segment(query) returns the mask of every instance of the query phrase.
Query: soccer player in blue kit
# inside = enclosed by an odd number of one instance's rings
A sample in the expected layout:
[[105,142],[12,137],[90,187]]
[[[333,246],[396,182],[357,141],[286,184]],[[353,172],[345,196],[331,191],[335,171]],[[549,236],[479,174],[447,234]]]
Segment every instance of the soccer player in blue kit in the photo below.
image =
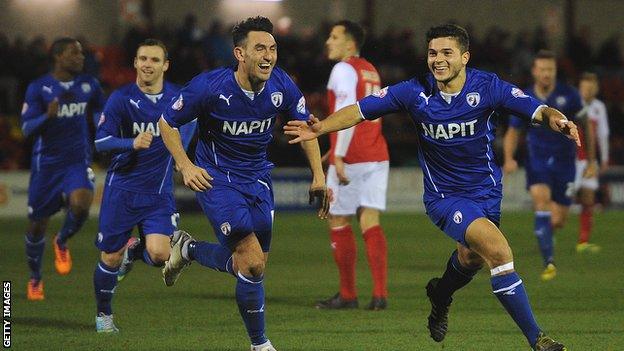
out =
[[93,198],[94,176],[89,166],[91,159],[91,134],[89,128],[89,120],[98,115],[104,106],[105,99],[99,83],[93,76],[81,74],[84,62],[84,57],[81,44],[74,38],[65,37],[55,40],[49,50],[54,67],[51,72],[30,83],[27,90],[21,116],[23,134],[27,137],[32,136],[35,140],[31,161],[31,175],[28,193],[28,216],[30,221],[25,240],[28,263],[31,273],[27,288],[27,300],[41,300],[45,299],[41,270],[43,253],[45,245],[45,233],[50,217],[67,205],[66,217],[63,226],[54,238],[55,264],[56,271],[61,275],[66,275],[71,271],[72,261],[67,242],[82,226],[88,217],[89,209]]
[[[140,259],[150,266],[161,267],[169,257],[170,251],[169,240],[177,225],[177,217],[173,195],[172,158],[167,151],[159,133],[158,120],[163,110],[178,94],[181,87],[164,81],[164,72],[170,67],[166,47],[160,40],[148,39],[138,46],[134,63],[137,75],[136,82],[122,87],[112,93],[98,122],[95,144],[97,152],[107,152],[114,155],[106,177],[99,220],[99,230],[95,244],[101,252],[99,261],[95,268],[93,280],[97,304],[96,327],[97,332],[109,333],[119,331],[114,324],[111,303],[117,283],[130,271],[134,260]],[[188,123],[182,130],[184,145],[188,145],[195,129],[195,123]],[[132,230],[137,225],[141,239],[131,237]]]
[[[274,165],[267,160],[267,146],[271,140],[277,114],[282,113],[290,118],[305,121],[310,117],[303,95],[285,71],[275,66],[277,59],[277,46],[272,33],[273,25],[266,17],[254,17],[238,23],[233,30],[234,55],[238,62],[236,66],[216,69],[196,76],[183,88],[175,102],[168,107],[159,122],[162,137],[183,176],[185,185],[197,192],[197,199],[210,222],[220,244],[196,241],[186,232],[176,230],[171,241],[172,246],[171,257],[163,269],[163,277],[167,286],[173,285],[184,267],[192,261],[236,277],[236,300],[254,351],[271,351],[275,349],[265,334],[265,315],[263,277],[270,247],[274,209],[273,190],[270,173]],[[310,201],[319,200],[319,217],[326,218],[329,207],[329,199],[321,164],[319,147],[316,139],[302,144],[314,177],[310,189]],[[189,159],[183,149],[176,129],[196,117],[199,125],[199,140],[196,152],[196,166]]]
[[468,33],[459,26],[448,24],[432,28],[427,32],[429,74],[382,89],[380,92],[342,109],[322,121],[315,118],[309,123],[291,121],[284,127],[285,133],[294,137],[291,143],[311,140],[323,134],[352,126],[365,120],[371,120],[392,112],[405,111],[410,114],[418,130],[419,158],[423,172],[425,187],[423,198],[428,215],[437,226],[458,243],[457,250],[452,253],[443,276],[429,280],[426,290],[432,307],[427,323],[431,336],[437,343],[444,339],[448,326],[448,312],[454,292],[469,283],[484,263],[490,268],[492,290],[521,330],[534,350],[549,351],[566,350],[564,346],[545,335],[535,321],[522,281],[514,269],[513,256],[507,240],[499,228],[502,194],[501,171],[494,161],[492,146],[495,128],[492,120],[498,111],[512,112],[559,132],[578,142],[578,132],[573,122],[569,122],[563,114],[524,94],[521,90],[490,73],[465,68],[470,58]]
[[[553,279],[557,272],[554,259],[553,230],[563,228],[575,190],[576,157],[577,151],[574,142],[557,133],[541,128],[531,128],[525,120],[512,116],[504,140],[504,151],[505,159],[503,170],[508,173],[515,171],[518,166],[513,157],[516,150],[520,131],[526,128],[528,152],[526,166],[526,183],[532,199],[535,212],[534,229],[543,260],[544,269],[540,278],[545,281]],[[525,90],[526,94],[557,108],[572,119],[582,110],[582,102],[580,96],[575,88],[564,83],[558,83],[556,79],[556,57],[552,52],[541,49],[534,58],[532,73],[534,80],[533,86]],[[596,154],[592,137],[588,137],[584,147],[589,160],[584,176],[593,177],[597,171],[595,162]],[[583,118],[585,135],[592,135],[592,126],[588,118]]]

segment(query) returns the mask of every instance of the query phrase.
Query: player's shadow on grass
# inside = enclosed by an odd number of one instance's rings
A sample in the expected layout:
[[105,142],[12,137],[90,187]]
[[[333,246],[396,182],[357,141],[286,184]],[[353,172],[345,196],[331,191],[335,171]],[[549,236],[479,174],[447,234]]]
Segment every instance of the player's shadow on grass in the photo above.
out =
[[32,327],[61,329],[66,330],[69,328],[73,329],[86,330],[92,330],[95,326],[91,323],[84,323],[59,319],[48,318],[42,317],[12,317],[12,322],[17,325],[22,325]]

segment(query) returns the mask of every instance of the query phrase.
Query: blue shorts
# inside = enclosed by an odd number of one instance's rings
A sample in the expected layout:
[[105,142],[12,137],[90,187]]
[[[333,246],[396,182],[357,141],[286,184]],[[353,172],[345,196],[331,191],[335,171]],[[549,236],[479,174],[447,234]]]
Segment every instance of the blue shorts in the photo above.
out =
[[463,197],[453,197],[441,198],[433,200],[425,201],[426,213],[435,225],[439,227],[443,232],[464,246],[469,247],[465,239],[465,234],[468,227],[473,221],[479,218],[486,218],[493,222],[498,227],[500,223],[501,213],[502,189],[497,188],[493,193],[474,199]]
[[42,168],[38,170],[33,170],[30,177],[30,182],[28,192],[28,218],[32,220],[36,220],[52,216],[64,206],[71,193],[78,189],[86,189],[93,190],[95,178],[93,172],[85,163],[81,162],[60,168]]
[[239,241],[251,233],[255,233],[264,252],[268,252],[270,248],[274,208],[274,200],[270,173],[254,183],[241,183],[213,182],[213,188],[207,191],[197,193],[197,198],[205,214],[208,218],[219,242],[233,251]]
[[109,253],[116,252],[122,249],[130,237],[134,227],[137,226],[140,235],[155,234],[172,235],[177,226],[179,216],[176,212],[174,198],[172,193],[158,194],[146,194],[123,190],[110,186],[105,186],[103,194],[99,218],[99,228],[95,244],[101,251]]
[[570,206],[574,195],[574,187],[576,167],[574,157],[568,157],[568,155],[557,156],[534,154],[530,154],[526,163],[527,185],[527,189],[531,186],[537,184],[546,184],[551,189],[551,196],[553,201],[564,206]]

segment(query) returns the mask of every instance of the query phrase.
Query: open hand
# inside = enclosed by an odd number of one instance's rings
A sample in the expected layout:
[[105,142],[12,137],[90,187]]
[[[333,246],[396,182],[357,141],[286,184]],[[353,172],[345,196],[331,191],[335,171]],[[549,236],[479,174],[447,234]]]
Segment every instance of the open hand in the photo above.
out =
[[293,144],[314,139],[319,136],[320,127],[320,123],[319,119],[310,114],[310,118],[308,121],[294,120],[288,121],[286,125],[283,126],[284,134],[295,137],[289,141],[289,144]]

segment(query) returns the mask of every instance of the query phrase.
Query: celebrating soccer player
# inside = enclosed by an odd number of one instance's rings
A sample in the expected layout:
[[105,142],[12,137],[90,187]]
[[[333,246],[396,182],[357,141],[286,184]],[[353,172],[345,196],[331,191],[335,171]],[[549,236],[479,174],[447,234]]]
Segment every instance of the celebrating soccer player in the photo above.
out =
[[[96,245],[101,252],[100,260],[96,266],[93,279],[97,304],[96,332],[110,333],[119,331],[114,324],[111,303],[118,280],[122,280],[131,269],[134,260],[140,259],[150,266],[162,267],[170,253],[170,237],[176,228],[177,218],[173,194],[172,158],[166,149],[159,132],[158,121],[163,110],[178,94],[181,88],[164,80],[164,73],[169,67],[167,49],[161,41],[150,38],[139,45],[134,62],[137,75],[136,82],[119,88],[110,97],[98,122],[95,145],[98,152],[106,152],[114,154],[105,182],[99,220],[99,232],[96,239]],[[188,124],[182,132],[187,146],[194,131],[195,124]],[[139,228],[140,240],[130,236],[135,225]]]
[[469,283],[484,263],[489,266],[493,292],[524,334],[533,349],[541,351],[565,350],[564,346],[545,335],[535,321],[522,280],[515,271],[511,249],[499,226],[502,195],[502,172],[494,161],[492,146],[495,126],[492,119],[497,111],[510,111],[565,135],[578,142],[578,132],[575,125],[556,109],[547,106],[491,73],[465,68],[470,58],[468,33],[459,26],[448,24],[431,28],[427,33],[428,51],[427,61],[431,74],[393,85],[340,110],[321,122],[314,118],[311,122],[289,121],[285,128],[285,133],[294,137],[290,144],[313,139],[323,134],[351,127],[365,120],[373,120],[385,114],[400,111],[408,112],[418,129],[419,159],[423,170],[425,187],[424,201],[428,216],[439,228],[458,243],[457,250],[452,253],[443,276],[429,281],[426,289],[432,308],[427,321],[431,336],[437,343],[444,339],[448,326],[448,313],[453,293]]
[[[526,164],[526,172],[527,188],[531,195],[535,212],[534,228],[543,260],[544,269],[540,278],[545,281],[553,279],[557,272],[554,260],[553,230],[562,228],[566,221],[570,204],[574,195],[575,165],[576,147],[574,142],[558,133],[543,128],[531,127],[529,122],[514,116],[510,118],[510,126],[504,138],[505,172],[514,172],[517,168],[517,163],[513,158],[517,146],[519,130],[527,127],[528,158]],[[580,96],[574,87],[556,81],[556,58],[551,51],[541,50],[535,57],[532,69],[534,84],[526,90],[526,94],[564,112],[566,116],[575,119],[582,107]],[[595,159],[595,151],[592,143],[585,143],[586,153],[589,161],[585,170],[585,177],[591,177],[596,174]],[[586,132],[591,136],[591,129],[584,128]]]
[[[166,285],[173,285],[184,267],[194,260],[204,266],[233,275],[236,279],[236,300],[251,341],[251,350],[264,351],[275,350],[265,333],[263,276],[271,241],[274,208],[273,191],[270,174],[273,164],[267,160],[267,146],[271,140],[277,114],[281,113],[298,120],[307,121],[309,116],[303,95],[288,75],[275,65],[277,60],[277,46],[272,33],[273,25],[266,17],[254,17],[237,24],[233,30],[234,55],[238,62],[237,66],[217,69],[197,75],[180,93],[177,99],[166,110],[159,123],[164,142],[174,158],[187,186],[197,192],[197,198],[218,239],[219,244],[196,241],[186,232],[176,231],[173,236],[171,257],[162,270]],[[325,218],[330,204],[320,161],[320,153],[317,141],[313,140],[302,144],[313,174],[309,201],[320,200],[319,217]],[[196,152],[196,166],[190,161],[182,147],[177,128],[197,117],[199,121],[199,140]]]
[[[317,308],[330,309],[357,308],[358,304],[355,282],[356,246],[351,224],[352,217],[356,214],[365,243],[368,261],[373,281],[372,299],[367,308],[371,310],[381,310],[387,308],[387,250],[386,239],[379,221],[379,212],[384,210],[386,205],[386,194],[389,166],[389,157],[387,145],[382,133],[381,119],[361,123],[356,126],[330,134],[331,147],[329,153],[330,165],[327,176],[327,185],[333,192],[334,200],[330,205],[330,216],[329,220],[331,244],[340,279],[340,292],[329,299],[317,302]],[[356,23],[346,20],[335,23],[326,42],[328,59],[339,61],[333,68],[327,86],[330,113],[338,110],[380,90],[380,77],[375,67],[364,58],[359,57],[359,52],[364,42],[365,33],[362,27]]]
[[[581,209],[578,241],[576,247],[576,251],[580,253],[585,252],[595,253],[601,250],[600,246],[589,242],[592,230],[593,218],[593,209],[595,201],[595,193],[598,188],[598,174],[590,176],[586,173],[588,158],[584,151],[581,147],[577,152],[575,186],[578,192],[578,200],[581,205]],[[605,105],[597,96],[599,89],[599,85],[598,76],[593,73],[583,73],[579,82],[579,92],[586,110],[586,114],[593,130],[596,143],[600,152],[600,172],[604,172],[608,168],[609,162],[609,136],[610,132],[609,128],[607,112]]]
[[61,275],[67,275],[72,269],[72,261],[67,242],[82,226],[86,220],[93,197],[94,177],[89,165],[91,160],[91,135],[89,130],[90,120],[102,110],[105,100],[99,83],[93,76],[81,74],[84,62],[84,57],[81,44],[75,39],[65,37],[53,42],[50,53],[53,64],[52,72],[37,79],[28,86],[22,110],[22,130],[25,136],[33,136],[35,141],[31,162],[31,175],[28,193],[28,215],[30,222],[25,238],[27,259],[31,273],[27,288],[27,300],[44,300],[44,291],[41,270],[45,239],[44,235],[48,224],[49,218],[63,207],[67,207],[66,216],[63,226],[54,238],[53,243],[55,254],[55,269]]

